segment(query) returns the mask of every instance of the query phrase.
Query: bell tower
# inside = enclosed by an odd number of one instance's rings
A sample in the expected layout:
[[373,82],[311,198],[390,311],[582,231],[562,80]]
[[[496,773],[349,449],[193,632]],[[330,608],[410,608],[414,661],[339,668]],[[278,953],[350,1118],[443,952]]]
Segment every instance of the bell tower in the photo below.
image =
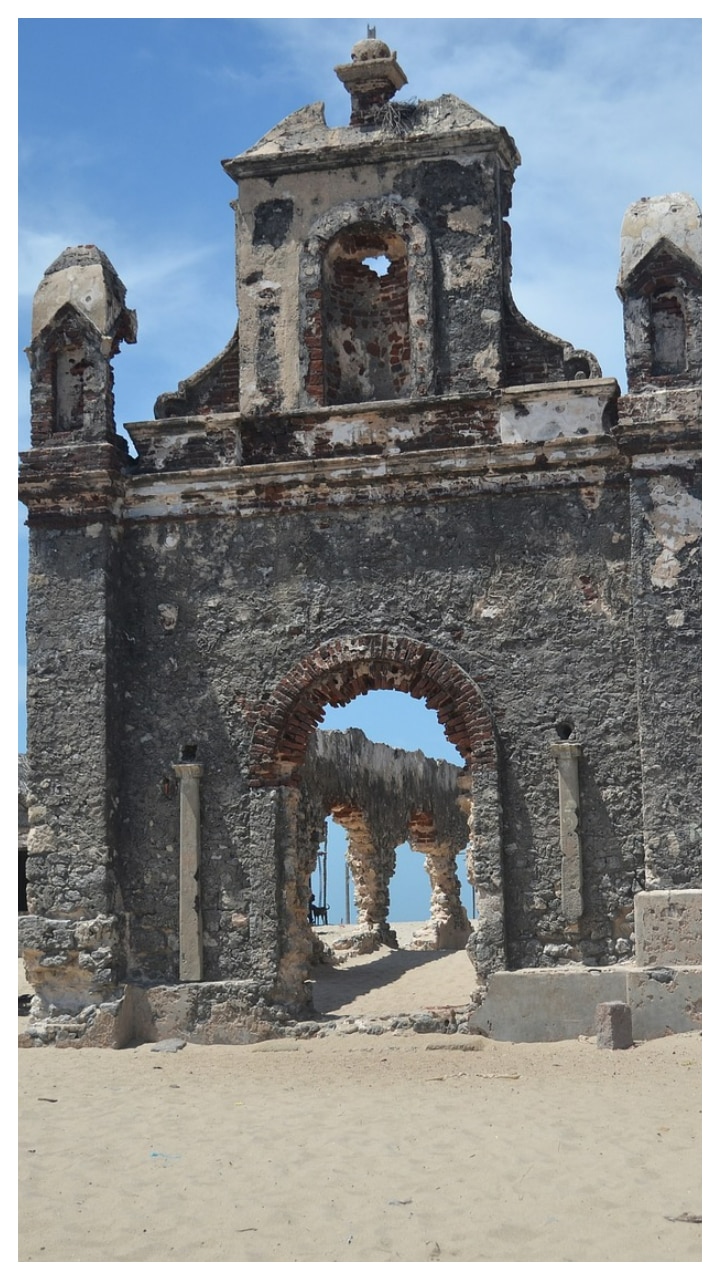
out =
[[510,235],[508,221],[514,172],[521,159],[508,132],[450,93],[421,103],[394,99],[407,80],[394,52],[371,35],[353,46],[350,61],[335,70],[352,98],[349,126],[328,128],[321,102],[290,115],[246,152],[222,164],[239,186],[235,204],[238,301],[242,298],[239,346],[240,412],[251,416],[326,406],[395,401],[459,394],[493,395],[508,384],[547,382],[601,374],[596,360],[532,326],[517,311],[510,292]]

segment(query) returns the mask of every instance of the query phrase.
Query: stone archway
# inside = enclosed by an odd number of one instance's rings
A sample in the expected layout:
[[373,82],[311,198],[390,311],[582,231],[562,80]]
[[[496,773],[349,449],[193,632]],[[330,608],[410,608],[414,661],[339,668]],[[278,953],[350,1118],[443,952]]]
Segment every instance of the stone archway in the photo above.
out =
[[[337,637],[301,659],[280,681],[267,700],[255,726],[250,754],[250,785],[257,790],[276,789],[289,820],[282,820],[286,831],[297,830],[299,778],[310,735],[322,720],[325,705],[342,706],[372,689],[393,689],[423,700],[437,714],[447,736],[465,760],[469,775],[468,873],[476,895],[478,927],[467,944],[481,985],[491,971],[505,966],[504,913],[500,807],[496,742],[492,721],[478,685],[454,661],[431,646],[405,636],[372,635]],[[294,916],[298,914],[292,880],[296,876],[297,840],[285,839],[282,864],[285,881],[285,940],[280,967],[280,987],[286,991],[299,987],[307,974],[307,946],[299,945]]]
[[250,782],[252,786],[282,785],[292,780],[303,759],[310,734],[321,721],[325,705],[342,706],[372,689],[393,689],[423,700],[436,712],[448,738],[472,769],[498,770],[494,727],[478,686],[456,663],[427,644],[405,637],[378,633],[363,636],[335,638],[300,660],[275,687],[260,714],[254,730],[250,756]]

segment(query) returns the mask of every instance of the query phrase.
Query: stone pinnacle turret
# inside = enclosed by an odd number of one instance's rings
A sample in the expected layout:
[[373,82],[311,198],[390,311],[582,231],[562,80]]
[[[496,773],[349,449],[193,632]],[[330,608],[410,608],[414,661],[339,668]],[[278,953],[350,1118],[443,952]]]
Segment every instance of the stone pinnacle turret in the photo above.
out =
[[407,82],[407,77],[397,61],[397,55],[382,41],[376,38],[374,28],[368,28],[368,37],[356,43],[351,50],[351,62],[336,67],[335,72],[351,95],[352,106],[350,124],[357,127],[377,125],[379,112]]

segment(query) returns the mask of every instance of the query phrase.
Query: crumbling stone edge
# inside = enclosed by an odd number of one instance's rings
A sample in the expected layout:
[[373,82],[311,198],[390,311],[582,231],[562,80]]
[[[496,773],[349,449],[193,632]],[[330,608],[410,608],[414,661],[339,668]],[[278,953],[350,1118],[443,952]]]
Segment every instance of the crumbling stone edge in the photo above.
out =
[[86,1007],[71,1015],[45,1011],[36,996],[30,1006],[30,1024],[19,1036],[19,1047],[126,1048],[178,1036],[189,1043],[239,1045],[283,1038],[309,1040],[356,1033],[372,1034],[428,1033],[478,1035],[483,1033],[468,1023],[476,1004],[454,1007],[446,1006],[384,1016],[350,1017],[322,1014],[305,1007],[279,1003],[273,992],[239,981],[144,988],[128,985],[114,1000]]

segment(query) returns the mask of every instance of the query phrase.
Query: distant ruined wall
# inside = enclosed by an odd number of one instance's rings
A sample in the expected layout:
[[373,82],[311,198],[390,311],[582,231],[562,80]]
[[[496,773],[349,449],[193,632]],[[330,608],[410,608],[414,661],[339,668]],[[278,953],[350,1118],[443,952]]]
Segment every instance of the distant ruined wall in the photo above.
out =
[[386,841],[394,847],[411,840],[412,819],[418,814],[432,815],[439,844],[457,853],[465,849],[468,839],[467,817],[462,811],[463,771],[448,761],[431,759],[419,751],[409,752],[369,740],[361,730],[355,728],[343,731],[318,730],[310,741],[302,774],[304,792],[329,814],[335,807],[348,803],[359,807],[370,826],[384,832]]
[[[301,804],[309,859],[300,872],[303,890],[315,865],[327,814],[345,828],[348,839],[348,858],[355,886],[355,902],[360,928],[379,928],[381,940],[392,940],[387,929],[390,882],[396,867],[396,847],[408,842],[414,852],[425,855],[424,868],[430,880],[431,904],[429,938],[437,947],[464,946],[471,930],[462,905],[455,861],[468,845],[469,778],[457,767],[446,761],[428,759],[419,751],[411,753],[369,741],[359,729],[316,732],[310,740],[302,771]],[[300,911],[307,910],[305,890],[300,893]]]

